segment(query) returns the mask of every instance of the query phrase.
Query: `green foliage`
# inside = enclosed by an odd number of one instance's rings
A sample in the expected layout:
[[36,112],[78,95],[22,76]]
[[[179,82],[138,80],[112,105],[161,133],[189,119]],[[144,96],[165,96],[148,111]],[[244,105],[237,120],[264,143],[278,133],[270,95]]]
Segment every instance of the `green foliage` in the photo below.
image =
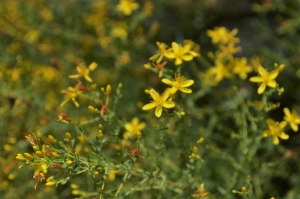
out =
[[128,0],[112,1],[102,0],[88,1],[2,0],[0,4],[0,94],[1,98],[0,113],[0,141],[2,148],[0,152],[0,194],[4,199],[19,198],[207,198],[297,198],[300,193],[300,136],[298,128],[300,123],[300,101],[299,8],[300,0],[224,1],[219,0],[187,1],[140,1]]

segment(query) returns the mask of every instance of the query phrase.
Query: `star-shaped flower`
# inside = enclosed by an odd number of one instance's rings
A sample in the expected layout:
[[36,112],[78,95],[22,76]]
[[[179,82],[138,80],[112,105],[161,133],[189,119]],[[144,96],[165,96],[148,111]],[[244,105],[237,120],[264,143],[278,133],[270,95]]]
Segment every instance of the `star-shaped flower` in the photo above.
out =
[[300,118],[297,114],[295,110],[292,110],[292,114],[288,108],[284,108],[283,110],[285,114],[284,119],[284,120],[290,124],[290,126],[294,132],[297,132],[298,130],[298,124],[300,124]]
[[98,65],[94,62],[90,64],[88,68],[86,66],[84,63],[80,63],[77,67],[76,69],[78,73],[78,74],[73,75],[69,75],[69,78],[78,78],[83,76],[87,81],[92,82],[92,80],[89,75],[90,71],[96,70],[95,69],[97,66]]
[[247,78],[247,73],[251,72],[252,71],[252,67],[247,64],[247,58],[243,57],[239,59],[235,59],[235,63],[233,71],[234,73],[239,75],[240,78],[244,80],[245,79]]
[[275,122],[275,121],[271,119],[267,119],[267,124],[269,129],[263,131],[263,133],[262,133],[264,137],[271,136],[272,136],[272,138],[274,145],[278,145],[279,144],[279,140],[278,137],[282,139],[286,140],[290,137],[282,131],[285,126],[286,126],[287,122],[285,121],[279,122],[281,123]]
[[169,59],[175,59],[175,65],[179,65],[182,64],[183,61],[190,61],[195,57],[199,56],[199,54],[194,51],[191,50],[191,48],[194,47],[189,44],[186,44],[183,46],[175,42],[172,42],[172,52],[167,53],[165,56]]
[[154,101],[150,103],[143,106],[142,109],[144,110],[148,110],[152,109],[156,107],[155,113],[156,117],[160,117],[162,113],[162,108],[171,108],[175,107],[175,103],[170,99],[168,99],[171,93],[169,88],[168,87],[162,95],[160,95],[153,89],[150,90],[149,93],[153,99]]
[[125,126],[126,131],[123,136],[125,138],[123,139],[128,139],[129,136],[134,136],[132,135],[136,132],[139,132],[143,130],[146,126],[146,124],[144,122],[140,123],[139,124],[139,120],[136,116],[135,119],[134,117],[130,123],[126,123]]
[[185,87],[188,87],[194,84],[194,80],[191,80],[187,79],[183,76],[179,74],[175,74],[175,81],[170,81],[172,80],[166,79],[167,78],[162,79],[162,82],[172,87],[170,91],[171,91],[171,94],[173,94],[178,90],[179,90],[185,93],[192,93],[192,90]]
[[262,94],[267,86],[272,87],[270,88],[275,88],[277,84],[277,81],[276,83],[275,79],[278,75],[279,74],[279,70],[278,69],[272,70],[274,71],[269,72],[266,70],[261,66],[258,68],[258,72],[260,76],[255,77],[251,77],[250,80],[252,82],[257,82],[257,83],[261,82],[261,84],[257,90],[258,94]]
[[120,0],[120,2],[117,6],[117,10],[121,12],[125,15],[127,16],[131,15],[132,11],[133,11],[139,8],[139,4],[135,2],[133,1],[135,0]]

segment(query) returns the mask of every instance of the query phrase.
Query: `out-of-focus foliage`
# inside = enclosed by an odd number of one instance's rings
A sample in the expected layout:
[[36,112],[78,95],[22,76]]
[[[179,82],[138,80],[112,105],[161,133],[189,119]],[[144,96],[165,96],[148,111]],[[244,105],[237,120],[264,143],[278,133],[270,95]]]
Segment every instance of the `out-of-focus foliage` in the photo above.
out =
[[297,198],[300,194],[300,46],[299,0],[201,0],[79,0],[53,1],[39,0],[1,0],[0,5],[0,156],[0,194],[3,199],[22,198],[222,198]]

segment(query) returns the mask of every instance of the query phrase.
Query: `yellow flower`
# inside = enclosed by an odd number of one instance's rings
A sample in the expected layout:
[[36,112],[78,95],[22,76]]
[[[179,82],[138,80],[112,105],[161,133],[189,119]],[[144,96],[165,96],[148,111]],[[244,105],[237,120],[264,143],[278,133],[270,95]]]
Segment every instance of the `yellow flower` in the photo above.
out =
[[177,90],[179,90],[185,93],[192,93],[192,90],[185,87],[188,87],[194,84],[194,80],[189,80],[187,79],[183,76],[179,74],[175,74],[175,81],[170,81],[172,80],[166,79],[167,78],[162,79],[162,82],[172,87],[170,91],[172,93],[170,94],[174,94]]
[[218,61],[216,61],[214,66],[207,71],[208,76],[210,76],[214,77],[215,82],[213,83],[217,83],[219,82],[225,78],[229,78],[231,75],[229,71],[228,67],[225,66],[222,62]]
[[213,29],[215,30],[207,30],[207,32],[206,32],[209,37],[211,37],[212,41],[213,44],[222,43],[222,44],[226,44],[230,42],[238,43],[240,40],[238,38],[234,37],[238,32],[238,29],[233,29],[230,33],[229,30],[224,27],[217,27]]
[[162,107],[168,108],[172,108],[175,107],[175,103],[169,99],[168,99],[170,95],[170,90],[168,87],[163,94],[161,96],[153,89],[150,90],[149,93],[153,99],[154,101],[150,103],[143,106],[142,109],[144,110],[148,110],[152,109],[156,107],[155,113],[156,117],[160,117],[162,113]]
[[156,42],[157,47],[158,45],[158,50],[157,54],[156,54],[149,58],[149,60],[154,61],[155,59],[157,64],[160,63],[163,57],[173,49],[169,48],[168,48],[167,44],[158,42]]
[[68,87],[68,89],[67,90],[63,90],[60,92],[65,94],[65,99],[60,105],[60,107],[62,107],[70,100],[72,100],[76,107],[79,107],[79,103],[76,101],[76,97],[82,93],[80,89],[82,87],[82,83],[79,81],[77,85],[73,88],[74,87]]
[[175,65],[179,65],[182,64],[182,61],[190,61],[195,57],[199,56],[199,54],[191,50],[191,49],[193,46],[189,44],[184,44],[184,46],[182,46],[179,44],[175,42],[172,42],[172,52],[167,53],[165,56],[170,59],[175,59]]
[[235,63],[233,71],[234,73],[239,75],[242,80],[243,78],[243,80],[247,78],[247,73],[251,72],[252,71],[252,67],[248,65],[247,64],[247,58],[243,57],[239,59],[237,59],[236,58]]
[[127,26],[125,23],[118,23],[114,25],[112,29],[110,35],[112,35],[110,36],[114,38],[118,38],[122,40],[123,40],[127,39],[128,35]]
[[201,183],[198,189],[196,194],[192,194],[190,195],[194,198],[199,198],[204,197],[209,193],[205,192],[204,191],[204,183]]
[[261,84],[257,91],[259,95],[260,94],[263,93],[267,85],[268,86],[272,88],[275,88],[277,84],[275,80],[275,79],[278,75],[279,74],[279,70],[278,69],[272,70],[274,71],[269,72],[266,70],[261,66],[258,68],[258,72],[260,76],[255,77],[251,77],[250,80],[252,82],[261,82]]
[[286,140],[290,137],[282,131],[285,126],[286,126],[287,122],[285,121],[279,122],[281,123],[275,122],[275,121],[271,119],[267,119],[267,124],[269,129],[266,130],[262,133],[264,137],[271,136],[272,136],[273,141],[274,145],[276,145],[280,142],[279,141],[278,137],[282,139]]
[[109,175],[108,174],[107,178],[109,181],[114,181],[117,173],[118,173],[118,170],[110,170]]
[[82,76],[87,80],[87,81],[92,82],[92,80],[89,75],[90,71],[96,70],[95,69],[97,66],[98,65],[94,62],[90,64],[88,68],[87,69],[84,63],[80,63],[77,67],[76,69],[78,73],[79,74],[73,75],[69,75],[69,78],[78,78]]
[[241,51],[242,49],[242,48],[238,46],[237,48],[235,45],[235,43],[231,42],[227,45],[221,46],[220,47],[220,51],[221,49],[220,55],[219,53],[220,58],[223,58],[227,56],[233,57],[231,56],[236,53]]
[[290,126],[294,132],[297,132],[298,130],[298,124],[300,124],[300,118],[297,114],[295,110],[292,110],[292,114],[288,108],[284,108],[283,110],[285,114],[284,119],[284,120],[290,124]]
[[135,2],[133,1],[135,0],[120,0],[120,2],[117,6],[117,10],[121,12],[125,15],[127,16],[131,15],[132,11],[137,9],[139,8],[139,4]]
[[131,123],[126,123],[125,126],[126,131],[123,136],[125,138],[123,139],[128,139],[129,136],[134,136],[132,135],[136,132],[139,132],[143,130],[145,128],[146,124],[142,122],[143,123],[139,123],[139,119],[136,117],[132,119]]

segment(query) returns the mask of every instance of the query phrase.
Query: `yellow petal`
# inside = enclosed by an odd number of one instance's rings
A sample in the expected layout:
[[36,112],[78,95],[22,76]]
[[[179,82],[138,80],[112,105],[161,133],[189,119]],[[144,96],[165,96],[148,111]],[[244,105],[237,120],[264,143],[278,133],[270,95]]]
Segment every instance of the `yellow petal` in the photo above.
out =
[[184,84],[182,84],[182,87],[188,87],[194,84],[194,80],[187,80],[187,82],[186,80]]
[[168,85],[172,86],[174,82],[173,82],[170,80],[165,78],[161,80],[163,81],[162,82]]
[[275,88],[277,84],[275,80],[271,80],[266,84],[270,87],[273,88]]
[[157,101],[158,97],[159,99],[159,94],[153,89],[152,88],[149,92],[149,93],[154,100],[155,101]]
[[161,98],[163,101],[164,103],[169,97],[170,93],[170,89],[168,88],[167,88],[162,95]]
[[258,82],[256,83],[261,82],[264,80],[260,77],[251,77],[250,80],[252,82]]
[[274,79],[278,76],[279,72],[280,71],[276,69],[272,71],[269,76],[270,79]]
[[143,110],[149,110],[154,108],[158,105],[154,102],[148,104],[143,106],[142,109]]
[[166,57],[169,59],[174,59],[176,57],[174,53],[172,52],[165,54],[165,58]]
[[172,46],[173,51],[175,52],[179,51],[180,45],[175,42],[172,42],[171,46]]
[[146,124],[145,123],[141,123],[138,125],[138,129],[141,130],[145,128]]
[[175,63],[175,65],[178,65],[182,64],[182,59],[178,58],[176,58]]
[[267,124],[269,128],[276,126],[276,122],[272,119],[267,119]]
[[136,117],[135,116],[132,120],[132,124],[135,125],[137,125],[139,123],[139,119]]
[[124,126],[127,131],[132,132],[133,132],[133,129],[131,124],[130,123],[126,123]]
[[273,136],[272,138],[273,142],[274,145],[278,145],[279,144],[279,140],[277,136]]
[[175,107],[175,103],[172,101],[167,101],[163,103],[162,106],[166,108],[171,108]]
[[281,139],[286,140],[289,138],[289,135],[288,135],[283,132],[281,132],[281,134],[279,136]]
[[78,78],[82,76],[79,74],[75,74],[77,75],[70,75],[67,77],[72,78]]
[[257,91],[259,95],[260,94],[263,93],[266,87],[266,84],[264,83],[262,83],[258,89]]
[[290,123],[290,126],[294,132],[297,132],[298,130],[298,125],[295,123]]
[[89,69],[91,71],[95,70],[95,69],[98,65],[94,62],[90,64]]
[[84,77],[87,81],[92,82],[94,81],[87,75],[84,76]]
[[185,93],[192,93],[192,90],[187,88],[180,88],[179,90]]
[[258,73],[262,76],[264,76],[268,73],[267,72],[261,65],[258,69]]
[[280,129],[283,129],[287,124],[287,122],[286,121],[282,121],[282,123],[281,121],[279,125]]
[[161,106],[157,106],[155,112],[156,117],[160,117],[162,113],[162,107]]
[[283,110],[286,116],[289,118],[291,117],[291,114],[288,108],[285,107]]
[[170,94],[173,94],[177,92],[178,88],[174,87],[173,86],[170,90]]
[[182,60],[187,61],[191,61],[193,58],[193,56],[191,55],[182,55],[181,59],[182,57]]

